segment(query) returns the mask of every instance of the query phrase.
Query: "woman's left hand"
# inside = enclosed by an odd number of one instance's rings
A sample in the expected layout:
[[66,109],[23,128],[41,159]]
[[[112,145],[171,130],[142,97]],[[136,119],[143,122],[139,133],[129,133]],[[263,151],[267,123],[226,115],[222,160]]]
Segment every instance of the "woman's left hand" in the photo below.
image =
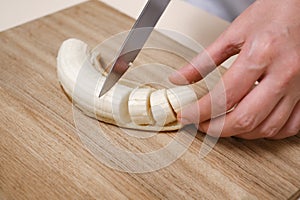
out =
[[[225,89],[221,90],[220,84],[207,95],[202,98],[193,106],[189,106],[178,115],[178,119],[184,124],[195,123],[199,124],[199,129],[204,132],[207,132],[210,125],[221,123],[221,118],[212,118],[211,115],[211,95],[218,96],[226,95],[226,100],[225,105],[216,101],[216,106],[225,106],[227,111],[237,104],[234,110],[225,116],[225,122],[221,133],[210,131],[208,135],[225,137],[234,136],[246,139],[268,138],[275,139],[281,139],[298,134],[300,129],[300,0],[294,0],[278,1],[270,0],[257,0],[233,22],[231,26],[210,46],[206,50],[217,66],[231,56],[239,53],[238,58],[222,78]],[[202,79],[201,74],[206,74],[213,69],[204,68],[203,54],[194,59],[194,63],[202,63],[195,66],[189,65],[181,69],[170,77],[171,81],[176,84],[185,84],[194,82]],[[259,85],[252,89],[256,81],[259,81]],[[200,116],[200,122],[193,120]]]

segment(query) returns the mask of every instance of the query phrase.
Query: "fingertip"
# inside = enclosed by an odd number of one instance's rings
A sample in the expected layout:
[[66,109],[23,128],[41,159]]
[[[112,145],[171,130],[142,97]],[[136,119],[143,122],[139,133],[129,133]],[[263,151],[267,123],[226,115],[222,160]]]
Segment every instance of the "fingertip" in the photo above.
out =
[[200,120],[200,111],[198,107],[197,102],[190,104],[189,105],[184,107],[177,115],[177,119],[180,123],[184,125],[193,124],[199,124]]
[[183,126],[188,125],[193,123],[188,120],[189,119],[182,118],[180,118],[179,121]]
[[180,111],[177,115],[177,121],[184,126],[184,125],[188,125],[190,123],[188,119],[183,118],[181,113]]
[[185,85],[189,84],[189,81],[182,75],[180,71],[177,71],[173,73],[169,76],[170,83],[171,81],[173,84],[180,85]]

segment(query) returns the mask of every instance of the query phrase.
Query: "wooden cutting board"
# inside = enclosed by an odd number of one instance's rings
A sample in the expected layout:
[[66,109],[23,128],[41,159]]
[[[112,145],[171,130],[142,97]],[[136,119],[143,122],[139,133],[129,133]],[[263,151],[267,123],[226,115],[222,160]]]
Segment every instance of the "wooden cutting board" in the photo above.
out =
[[[0,199],[163,199],[167,198],[172,199],[280,199],[295,198],[299,195],[300,181],[300,135],[279,141],[270,141],[266,140],[246,141],[234,138],[221,139],[210,153],[203,160],[199,156],[199,150],[206,135],[198,133],[192,144],[184,154],[172,164],[164,168],[153,172],[136,174],[123,172],[112,169],[100,162],[84,145],[76,132],[73,116],[72,105],[60,87],[56,73],[56,58],[59,47],[64,40],[71,37],[78,38],[89,43],[92,47],[113,35],[130,28],[134,20],[107,6],[97,1],[90,1],[85,3],[23,25],[1,33],[0,38],[1,43],[0,54],[1,71],[0,76],[0,118],[1,122],[0,131],[1,135],[0,144]],[[113,128],[107,128],[106,133],[114,142],[142,152],[148,150],[152,146],[156,147],[174,137],[174,133],[162,134],[157,134],[150,143],[140,142],[136,139],[129,141],[130,137],[125,136]],[[182,66],[176,59],[165,58],[162,62],[173,62],[173,66]],[[155,56],[150,53],[144,59],[155,60]],[[193,131],[193,127],[188,127],[186,132]]]

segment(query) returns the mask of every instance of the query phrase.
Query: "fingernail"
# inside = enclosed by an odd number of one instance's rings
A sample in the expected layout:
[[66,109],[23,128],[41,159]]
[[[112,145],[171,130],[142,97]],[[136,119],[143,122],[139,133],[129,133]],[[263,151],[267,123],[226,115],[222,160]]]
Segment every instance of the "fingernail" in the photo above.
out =
[[192,123],[189,119],[184,117],[183,115],[182,117],[182,112],[180,112],[179,114],[178,112],[177,118],[179,122],[183,125],[187,125]]
[[183,125],[187,125],[192,123],[187,119],[183,118],[182,118],[178,121]]
[[180,122],[184,125],[191,124],[199,124],[200,120],[200,110],[199,110],[197,102],[190,104],[184,107],[178,114],[178,118]]
[[172,82],[176,81],[176,80],[178,76],[178,72],[176,72],[178,71],[174,72],[169,76],[169,80]]
[[174,72],[169,76],[169,80],[173,83],[178,84],[189,84],[189,83],[185,77],[177,71],[175,72]]

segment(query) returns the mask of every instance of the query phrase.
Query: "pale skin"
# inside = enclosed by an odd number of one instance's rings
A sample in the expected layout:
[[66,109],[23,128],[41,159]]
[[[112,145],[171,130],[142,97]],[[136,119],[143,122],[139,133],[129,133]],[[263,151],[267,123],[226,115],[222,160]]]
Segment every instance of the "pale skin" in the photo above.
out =
[[[280,1],[268,0],[257,0],[235,20],[223,34],[205,50],[217,66],[233,55],[239,54],[236,60],[222,78],[224,84],[225,90],[221,90],[221,85],[216,86],[210,93],[199,100],[196,104],[188,106],[185,110],[178,114],[178,119],[184,124],[197,123],[199,130],[204,132],[208,132],[208,126],[220,123],[221,117],[211,117],[211,95],[220,96],[226,94],[226,105],[218,105],[218,101],[216,106],[226,106],[226,110],[228,110],[236,105],[235,109],[225,115],[225,122],[221,133],[212,131],[207,134],[214,136],[228,137],[233,136],[245,139],[257,139],[261,138],[276,139],[281,139],[299,134],[300,128],[300,0],[284,0]],[[214,68],[205,65],[205,60],[203,55],[199,54],[193,61],[194,65],[190,64],[182,68],[172,75],[170,79],[173,83],[181,85],[187,84],[201,80],[201,78]],[[252,88],[256,81],[260,82],[253,90]],[[199,114],[200,120],[194,121]]]

